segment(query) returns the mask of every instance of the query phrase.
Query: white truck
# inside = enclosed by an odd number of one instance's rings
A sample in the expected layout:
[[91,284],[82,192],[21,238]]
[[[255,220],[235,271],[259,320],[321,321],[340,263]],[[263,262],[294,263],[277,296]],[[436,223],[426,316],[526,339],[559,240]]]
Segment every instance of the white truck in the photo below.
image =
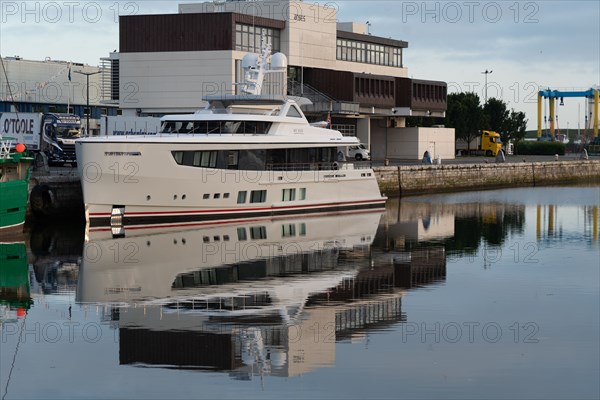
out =
[[371,159],[370,152],[364,144],[360,143],[358,145],[345,147],[346,150],[345,157],[339,154],[341,151],[343,155],[343,148],[338,149],[338,158],[353,159],[358,161],[369,160]]
[[25,144],[27,148],[35,154],[44,153],[47,157],[49,165],[55,165],[69,163],[76,164],[75,145],[75,140],[82,135],[81,119],[78,115],[61,113],[29,113],[5,112],[0,115],[0,135],[14,138],[16,142]]
[[[367,160],[371,160],[370,152],[364,144],[360,143],[356,146],[342,147],[338,148],[338,161],[344,161],[348,159],[354,159],[358,161]],[[330,126],[330,123],[326,121],[318,121],[309,124],[312,126],[328,129],[327,127]]]

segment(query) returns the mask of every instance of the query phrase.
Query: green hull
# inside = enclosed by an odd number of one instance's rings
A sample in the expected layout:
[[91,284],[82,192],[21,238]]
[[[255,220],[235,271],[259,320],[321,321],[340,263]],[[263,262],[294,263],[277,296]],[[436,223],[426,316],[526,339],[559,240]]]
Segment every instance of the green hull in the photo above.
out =
[[0,183],[0,229],[16,226],[24,223],[27,209],[28,199],[28,180],[15,180],[17,181],[4,182]]
[[33,160],[22,153],[7,153],[3,144],[4,152],[0,158],[0,231],[12,228],[17,228],[24,223],[28,204],[28,185],[30,173],[29,168]]
[[32,300],[30,294],[28,263],[26,248],[25,243],[21,242],[19,243],[0,243],[0,305],[7,305],[11,307],[23,307],[27,309],[31,306]]

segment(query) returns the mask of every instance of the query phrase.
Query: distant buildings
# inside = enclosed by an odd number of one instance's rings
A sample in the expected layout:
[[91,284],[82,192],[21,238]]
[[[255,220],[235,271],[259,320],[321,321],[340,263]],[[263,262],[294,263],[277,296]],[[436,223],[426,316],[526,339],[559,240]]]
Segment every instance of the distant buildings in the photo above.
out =
[[106,66],[95,67],[79,63],[47,59],[43,61],[35,60],[26,60],[16,56],[3,58],[0,67],[0,112],[69,112],[77,114],[83,117],[87,115],[87,77],[76,72],[83,72],[87,73],[100,72],[89,76],[89,83],[91,128],[92,132],[97,131],[99,117],[117,114],[117,104],[109,102],[111,81],[110,70]]

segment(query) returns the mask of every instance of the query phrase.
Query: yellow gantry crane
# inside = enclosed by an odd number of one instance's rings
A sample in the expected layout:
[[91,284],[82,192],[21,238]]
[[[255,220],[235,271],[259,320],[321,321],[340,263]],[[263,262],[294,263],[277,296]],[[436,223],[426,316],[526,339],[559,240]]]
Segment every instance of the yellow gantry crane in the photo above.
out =
[[561,106],[565,97],[579,97],[592,98],[594,99],[593,108],[593,136],[598,137],[599,97],[600,89],[591,89],[584,91],[562,91],[546,89],[538,92],[538,121],[537,136],[539,139],[542,135],[542,102],[545,98],[549,99],[549,117],[550,133],[554,141],[555,137],[555,128],[554,124],[555,118],[555,105],[556,99],[561,99]]

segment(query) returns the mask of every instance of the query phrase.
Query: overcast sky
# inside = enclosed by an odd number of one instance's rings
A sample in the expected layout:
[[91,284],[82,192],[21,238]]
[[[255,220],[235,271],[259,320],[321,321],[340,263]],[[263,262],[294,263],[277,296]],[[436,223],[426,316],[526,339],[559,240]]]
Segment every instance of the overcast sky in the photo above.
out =
[[[327,2],[338,9],[338,21],[370,22],[370,34],[407,41],[410,47],[404,51],[404,62],[410,77],[446,81],[450,91],[474,91],[484,98],[485,69],[493,71],[488,77],[488,97],[501,97],[511,108],[526,112],[530,130],[536,127],[536,93],[540,87],[562,90],[587,89],[600,83],[600,1],[438,1],[434,2],[412,1],[353,1]],[[0,54],[4,57],[17,55],[27,59],[42,60],[46,57],[95,65],[110,52],[118,49],[118,15],[176,13],[178,1],[5,1],[0,3]],[[577,128],[579,122],[583,130],[585,103],[583,99],[565,99],[565,105],[557,109],[560,130]]]

